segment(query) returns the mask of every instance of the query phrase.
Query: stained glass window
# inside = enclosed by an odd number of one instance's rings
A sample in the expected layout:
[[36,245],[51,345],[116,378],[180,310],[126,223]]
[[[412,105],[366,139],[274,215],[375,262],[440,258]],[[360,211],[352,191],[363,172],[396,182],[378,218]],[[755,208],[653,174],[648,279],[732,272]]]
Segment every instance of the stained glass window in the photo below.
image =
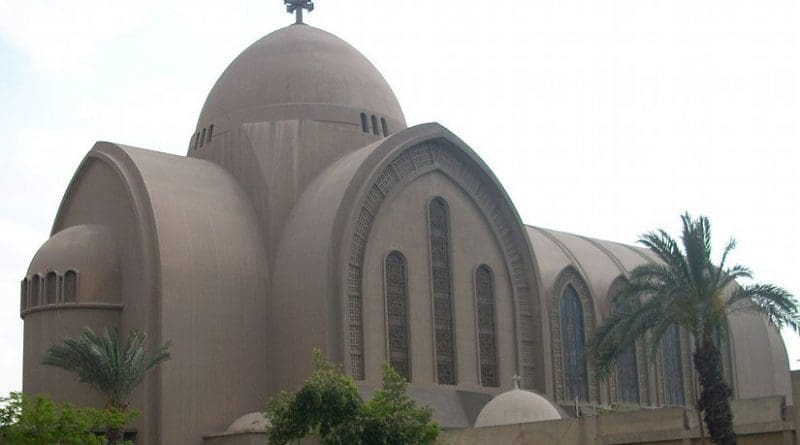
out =
[[662,336],[661,343],[663,367],[665,405],[681,406],[685,404],[683,377],[683,365],[679,327],[676,325],[671,325]]
[[563,351],[564,394],[566,400],[573,400],[577,398],[584,401],[588,401],[588,378],[585,357],[585,340],[583,312],[581,303],[576,290],[569,284],[564,291],[560,303],[562,345]]
[[408,381],[411,381],[408,314],[408,290],[406,264],[404,257],[398,252],[392,252],[385,259],[385,283],[389,354],[389,364]]
[[[618,355],[616,363],[616,376],[617,398],[620,402],[634,403],[638,404],[640,402],[639,387],[639,381],[636,352],[635,344],[631,344]],[[612,303],[612,312],[617,313],[622,308],[617,304]],[[615,292],[613,290],[609,298],[613,297]]]
[[476,269],[475,276],[476,296],[478,327],[478,337],[481,385],[495,387],[499,385],[497,360],[494,293],[492,273],[488,266],[482,265]]
[[453,303],[449,251],[449,217],[447,207],[443,200],[438,198],[431,201],[429,205],[429,215],[431,266],[434,314],[436,357],[437,381],[441,384],[456,384],[457,380],[456,373],[455,341],[453,321]]

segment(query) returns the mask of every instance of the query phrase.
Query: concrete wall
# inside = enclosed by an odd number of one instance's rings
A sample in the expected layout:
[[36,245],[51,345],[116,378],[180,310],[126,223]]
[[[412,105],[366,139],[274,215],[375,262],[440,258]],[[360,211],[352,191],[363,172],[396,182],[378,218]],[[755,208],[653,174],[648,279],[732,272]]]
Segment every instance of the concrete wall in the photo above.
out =
[[[444,431],[437,443],[444,445],[512,444],[592,445],[632,444],[687,445],[702,444],[696,411],[672,407],[615,414],[495,427]],[[738,444],[789,445],[797,443],[793,410],[786,410],[783,397],[768,397],[759,399],[736,400],[732,402]]]

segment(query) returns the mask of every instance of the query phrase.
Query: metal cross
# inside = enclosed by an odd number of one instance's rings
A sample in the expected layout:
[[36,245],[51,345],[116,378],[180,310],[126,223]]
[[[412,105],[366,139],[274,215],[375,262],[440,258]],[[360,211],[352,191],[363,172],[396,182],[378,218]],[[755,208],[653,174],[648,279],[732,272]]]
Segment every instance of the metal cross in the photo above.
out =
[[303,24],[303,8],[310,12],[314,10],[314,0],[283,0],[286,7],[288,13],[296,13],[296,24]]

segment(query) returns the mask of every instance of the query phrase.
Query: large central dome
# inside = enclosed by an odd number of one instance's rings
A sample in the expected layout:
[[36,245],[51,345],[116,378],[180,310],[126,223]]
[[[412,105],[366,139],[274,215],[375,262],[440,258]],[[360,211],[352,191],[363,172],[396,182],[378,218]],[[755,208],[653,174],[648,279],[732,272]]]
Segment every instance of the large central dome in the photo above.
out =
[[386,119],[393,132],[406,127],[404,115],[394,94],[386,81],[373,65],[359,52],[340,38],[316,28],[301,24],[283,28],[262,38],[243,51],[228,67],[211,90],[200,116],[197,128],[198,132],[213,126],[213,133],[218,134],[237,128],[244,123],[283,120],[318,120],[351,124],[361,126],[362,114]]

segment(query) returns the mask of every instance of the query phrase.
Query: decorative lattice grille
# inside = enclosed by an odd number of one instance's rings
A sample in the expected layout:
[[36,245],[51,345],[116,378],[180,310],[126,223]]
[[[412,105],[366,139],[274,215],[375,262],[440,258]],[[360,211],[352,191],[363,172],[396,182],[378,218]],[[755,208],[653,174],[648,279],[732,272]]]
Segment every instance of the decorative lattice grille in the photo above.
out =
[[394,369],[408,381],[411,381],[408,315],[408,293],[406,263],[402,255],[398,252],[393,252],[386,257],[385,266],[386,313],[388,329],[389,363]]
[[431,201],[429,207],[430,241],[432,272],[432,288],[433,292],[437,375],[438,383],[443,384],[456,384],[456,365],[454,339],[453,317],[450,262],[449,253],[449,220],[448,211],[444,202],[438,198]]
[[475,283],[476,291],[478,326],[478,334],[481,380],[481,385],[494,387],[499,386],[496,341],[495,313],[494,302],[494,293],[492,275],[490,270],[487,266],[483,265],[476,269]]
[[678,326],[673,324],[665,332],[661,340],[661,346],[663,361],[664,404],[669,405],[682,406],[685,402],[685,398],[683,378],[683,369],[680,333]]

